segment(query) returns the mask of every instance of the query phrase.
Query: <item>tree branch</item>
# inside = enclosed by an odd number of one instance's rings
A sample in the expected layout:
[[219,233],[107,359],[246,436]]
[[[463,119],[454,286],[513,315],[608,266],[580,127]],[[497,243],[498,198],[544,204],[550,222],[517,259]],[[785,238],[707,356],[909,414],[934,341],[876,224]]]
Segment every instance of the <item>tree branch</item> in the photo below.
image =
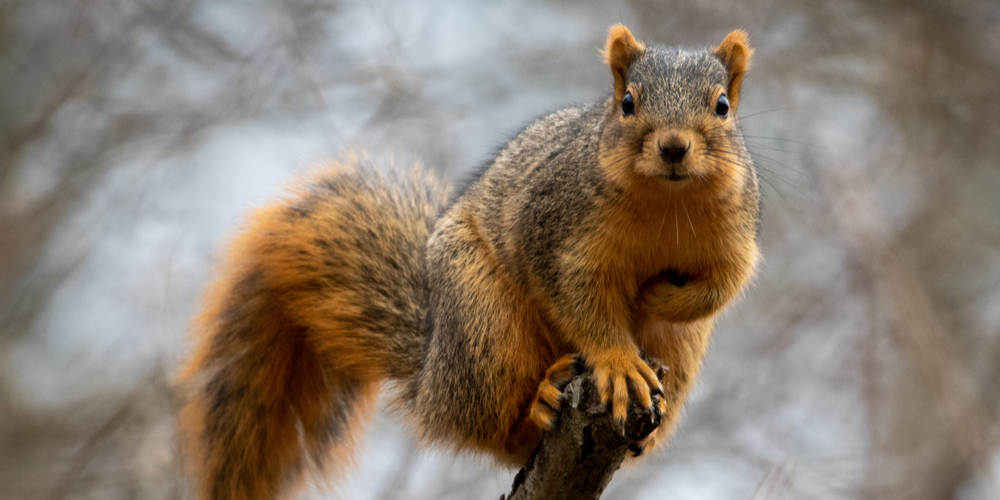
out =
[[[642,452],[636,445],[660,425],[661,419],[658,396],[653,396],[653,410],[642,408],[632,401],[624,426],[615,422],[606,404],[602,404],[590,373],[586,373],[573,379],[565,388],[566,403],[560,412],[555,428],[545,434],[538,449],[516,476],[510,494],[500,496],[502,500],[597,500],[630,450]],[[652,366],[662,373],[661,363],[656,360],[648,360]]]

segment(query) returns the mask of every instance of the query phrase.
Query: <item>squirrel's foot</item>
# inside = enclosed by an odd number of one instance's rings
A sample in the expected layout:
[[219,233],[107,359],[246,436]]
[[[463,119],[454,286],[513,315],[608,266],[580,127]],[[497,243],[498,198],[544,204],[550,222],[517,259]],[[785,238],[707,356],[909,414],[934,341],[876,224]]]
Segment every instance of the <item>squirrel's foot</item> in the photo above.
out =
[[530,408],[529,417],[542,431],[547,431],[554,426],[556,416],[564,400],[563,390],[572,379],[583,372],[583,362],[577,354],[567,354],[554,363],[547,371],[540,385]]
[[610,403],[612,414],[615,419],[623,424],[627,415],[630,389],[634,394],[639,404],[653,411],[653,395],[661,396],[657,398],[661,411],[665,408],[663,404],[663,389],[655,371],[641,358],[638,351],[632,352],[605,351],[587,357],[588,364],[592,365],[597,389],[603,403]]
[[[633,443],[629,446],[629,450],[632,454],[631,457],[636,458],[655,448],[660,441],[661,437],[667,435],[662,427],[655,430],[643,439]],[[658,380],[662,381],[666,375],[668,369],[660,359],[641,354],[642,357],[650,368],[654,371]],[[657,407],[654,413],[654,419],[661,420],[660,425],[666,425],[669,430],[671,423],[662,421],[663,416],[666,415],[666,398],[661,395],[652,398]]]

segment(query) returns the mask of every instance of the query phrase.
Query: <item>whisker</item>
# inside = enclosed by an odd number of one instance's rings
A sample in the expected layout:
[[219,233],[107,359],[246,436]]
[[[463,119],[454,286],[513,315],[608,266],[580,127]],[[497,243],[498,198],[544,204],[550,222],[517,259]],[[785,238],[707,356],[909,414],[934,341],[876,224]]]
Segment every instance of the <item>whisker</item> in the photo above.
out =
[[[782,192],[778,189],[765,177],[760,177],[760,179],[773,189],[791,210],[792,212],[803,224],[809,226],[805,220],[798,211],[793,204],[789,202]],[[781,213],[781,211],[778,211],[776,207],[772,204],[772,208],[775,208],[776,212]]]
[[682,207],[683,207],[689,223],[693,235],[696,240],[697,238],[697,234],[696,234],[694,226],[687,209],[686,206],[686,202],[685,204],[682,199]]
[[[757,163],[759,168],[767,168],[761,164],[765,163],[757,159],[762,159],[784,167],[789,170],[793,171],[807,177],[810,180],[814,180],[811,176],[807,176],[788,165],[782,162],[775,160],[774,159],[758,153],[752,153],[754,157],[755,163]],[[773,174],[779,177],[795,189],[798,190],[798,187],[787,178],[779,174],[772,169],[766,169]]]
[[660,238],[667,214],[665,211],[661,220],[661,224],[658,231],[657,236],[657,241]]
[[709,136],[707,132],[716,129],[714,128],[706,131],[706,138],[737,138],[762,140],[789,143],[801,145],[823,150],[830,150],[828,146],[797,140],[777,137],[742,134],[736,131],[727,131]]
[[782,148],[758,143],[750,141],[746,141],[747,148],[753,152],[753,150],[762,149],[796,155],[807,157],[819,157],[820,153]]
[[675,200],[674,207],[675,221],[676,243],[678,247],[680,243],[679,240],[679,226],[678,215],[676,209],[676,198]]
[[755,139],[768,140],[792,143],[816,148],[824,150],[828,150],[831,149],[827,146],[797,140],[782,138],[765,136],[743,135],[744,138]]
[[775,108],[756,112],[745,115],[738,115],[738,120],[742,120],[747,118],[754,117],[765,114],[774,112],[791,110],[797,108],[790,106],[786,106],[788,107]]
[[[766,166],[766,162],[770,162],[785,167],[785,169],[802,177],[806,180],[812,181],[816,180],[812,176],[789,165],[764,155],[753,151],[749,151],[758,169],[766,171],[780,178],[790,186],[803,194],[798,185],[792,178],[782,175],[777,171]],[[706,154],[711,157],[716,159],[734,164],[735,162],[729,158],[719,156],[719,154],[726,155],[733,155],[734,153],[730,151],[716,148],[706,149]]]
[[[737,116],[737,121],[741,121],[745,119],[755,117],[766,114],[785,110],[794,109],[793,107],[784,107],[780,108],[776,108],[757,112],[745,115],[741,115]],[[729,125],[726,121],[704,131],[707,132]]]

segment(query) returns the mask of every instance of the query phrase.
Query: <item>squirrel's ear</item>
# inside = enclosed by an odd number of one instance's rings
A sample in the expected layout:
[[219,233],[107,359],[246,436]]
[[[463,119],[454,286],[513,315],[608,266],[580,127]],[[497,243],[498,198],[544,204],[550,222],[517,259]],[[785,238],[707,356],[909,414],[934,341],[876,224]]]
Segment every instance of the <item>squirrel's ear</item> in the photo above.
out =
[[726,67],[729,75],[729,82],[727,92],[731,107],[735,110],[738,104],[740,89],[745,72],[749,69],[751,57],[754,51],[749,45],[747,33],[742,30],[735,30],[730,33],[714,51]]
[[615,81],[615,101],[620,101],[624,96],[627,84],[626,77],[627,71],[630,66],[642,53],[645,49],[644,45],[636,40],[628,28],[623,25],[619,24],[610,28],[605,50],[602,53],[606,62],[611,68]]

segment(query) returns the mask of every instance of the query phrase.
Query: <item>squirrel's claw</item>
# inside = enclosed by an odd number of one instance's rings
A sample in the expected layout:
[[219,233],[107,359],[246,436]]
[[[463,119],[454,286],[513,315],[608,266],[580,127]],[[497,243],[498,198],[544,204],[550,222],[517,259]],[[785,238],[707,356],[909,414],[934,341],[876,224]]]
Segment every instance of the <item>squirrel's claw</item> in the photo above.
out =
[[546,431],[554,427],[557,414],[565,399],[563,392],[566,386],[573,378],[581,373],[583,366],[580,362],[578,356],[574,354],[569,354],[562,357],[547,370],[545,377],[540,384],[533,401],[529,413],[529,417],[541,430]]
[[627,355],[614,353],[610,354],[602,353],[601,355],[589,357],[588,361],[593,365],[596,386],[603,402],[610,404],[611,411],[615,420],[623,424],[627,415],[630,391],[637,398],[637,404],[653,410],[653,395],[659,395],[658,400],[662,401],[663,389],[655,373],[637,353],[631,353]]

